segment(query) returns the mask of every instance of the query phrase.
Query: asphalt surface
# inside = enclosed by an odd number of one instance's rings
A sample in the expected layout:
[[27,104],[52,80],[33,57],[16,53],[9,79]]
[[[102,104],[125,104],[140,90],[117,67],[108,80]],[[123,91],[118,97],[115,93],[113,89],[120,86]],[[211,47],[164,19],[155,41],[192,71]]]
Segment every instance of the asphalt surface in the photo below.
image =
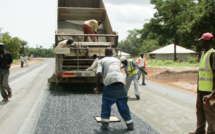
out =
[[85,134],[97,134],[101,133],[110,134],[122,134],[126,133],[131,134],[129,133],[150,134],[157,134],[157,132],[147,123],[132,113],[133,118],[135,126],[135,131],[127,131],[127,128],[123,120],[119,114],[115,104],[112,108],[112,115],[115,115],[121,119],[121,122],[110,123],[110,126],[108,130],[103,130],[100,128],[101,124],[96,122],[93,116],[100,116],[102,95],[101,94],[97,95],[93,94],[93,90],[86,91],[90,86],[71,85],[67,85],[57,89],[53,85],[47,100],[48,100],[44,106],[36,129],[35,134],[80,134],[78,133]]
[[0,102],[0,133],[3,134],[95,134],[99,133],[122,134],[126,133],[131,134],[155,134],[159,133],[164,134],[184,134],[195,129],[196,118],[195,113],[195,106],[196,96],[192,94],[155,83],[147,81],[147,85],[145,86],[140,85],[141,89],[141,99],[137,101],[134,95],[133,84],[131,86],[128,96],[129,96],[128,103],[135,126],[135,131],[128,131],[124,122],[118,112],[116,105],[113,105],[112,110],[112,115],[115,115],[121,119],[121,122],[110,123],[109,129],[104,131],[100,128],[101,124],[96,122],[93,116],[100,116],[102,94],[95,95],[92,90],[95,85],[66,85],[57,87],[54,85],[47,84],[47,79],[54,73],[54,59],[47,59],[46,61],[36,64],[34,64],[27,68],[17,69],[10,72],[9,83],[13,91],[13,97],[6,103]]

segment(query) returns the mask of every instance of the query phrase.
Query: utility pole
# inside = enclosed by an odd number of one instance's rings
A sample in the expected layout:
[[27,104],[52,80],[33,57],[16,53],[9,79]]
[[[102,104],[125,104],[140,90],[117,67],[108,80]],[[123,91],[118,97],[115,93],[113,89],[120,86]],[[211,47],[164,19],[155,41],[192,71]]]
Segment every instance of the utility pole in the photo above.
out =
[[171,11],[173,15],[174,19],[174,29],[173,27],[174,33],[174,61],[176,61],[176,30],[177,32],[176,27],[176,15],[178,11],[177,7],[178,5],[178,4],[177,0],[175,0],[173,4],[172,3],[172,7]]

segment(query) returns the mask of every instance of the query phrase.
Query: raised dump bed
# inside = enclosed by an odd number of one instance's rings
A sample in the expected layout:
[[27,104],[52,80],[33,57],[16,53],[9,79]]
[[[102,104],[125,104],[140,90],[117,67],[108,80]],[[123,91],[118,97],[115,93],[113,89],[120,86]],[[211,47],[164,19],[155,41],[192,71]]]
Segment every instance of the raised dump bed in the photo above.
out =
[[[118,39],[118,35],[112,30],[103,1],[101,0],[58,0],[57,15],[58,13],[57,20],[57,28],[55,38],[55,42],[56,46],[61,41],[72,37],[74,39],[75,43],[68,48],[58,48],[56,51],[56,61],[55,72],[52,77],[47,81],[50,83],[92,83],[96,81],[95,71],[84,71],[89,67],[90,67],[94,60],[92,55],[97,54],[99,59],[104,58],[104,50],[108,47],[112,47],[114,52],[114,56],[117,56],[118,52],[117,45]],[[84,21],[91,19],[102,20],[102,25],[99,26],[98,34],[92,35],[88,34],[88,41],[84,43],[84,38],[83,29],[83,25]],[[96,42],[91,42],[89,36],[96,36]]]

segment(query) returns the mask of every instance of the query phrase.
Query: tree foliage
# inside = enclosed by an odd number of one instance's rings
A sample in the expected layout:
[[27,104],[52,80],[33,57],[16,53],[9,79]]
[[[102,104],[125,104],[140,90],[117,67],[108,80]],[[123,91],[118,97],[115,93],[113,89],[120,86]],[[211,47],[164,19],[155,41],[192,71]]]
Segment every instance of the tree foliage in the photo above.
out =
[[29,48],[27,41],[22,40],[17,37],[12,37],[6,32],[7,33],[2,33],[0,28],[0,42],[4,43],[4,46],[5,50],[9,51],[14,59],[19,59],[20,55],[23,54],[29,56],[33,55],[35,57],[54,57],[54,55],[53,48],[47,49],[42,47],[42,46],[35,48]]
[[[136,32],[129,32],[129,36],[124,40],[119,43],[122,50],[129,53],[133,55],[135,54],[137,55],[141,52],[149,52],[159,48],[166,45],[174,43],[174,35],[176,35],[175,41],[177,45],[183,46],[198,52],[202,50],[201,46],[198,40],[202,35],[203,33],[208,32],[215,34],[215,1],[211,0],[197,0],[199,1],[193,0],[151,0],[151,4],[155,5],[156,12],[153,18],[151,18],[149,22],[144,24],[142,29],[136,30],[140,37],[134,36]],[[140,47],[136,48],[130,44],[134,44],[137,39]]]

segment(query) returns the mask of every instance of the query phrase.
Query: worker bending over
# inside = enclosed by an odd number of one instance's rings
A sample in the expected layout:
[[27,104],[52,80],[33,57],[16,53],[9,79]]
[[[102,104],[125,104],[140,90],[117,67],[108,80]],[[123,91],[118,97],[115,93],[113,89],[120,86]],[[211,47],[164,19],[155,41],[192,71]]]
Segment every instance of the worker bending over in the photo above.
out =
[[127,93],[128,93],[132,80],[134,83],[135,95],[138,100],[140,99],[140,89],[138,80],[139,78],[139,74],[140,76],[139,70],[142,70],[147,76],[147,72],[136,63],[131,60],[126,60],[126,57],[124,56],[123,55],[120,59],[120,60],[123,65],[124,66],[120,68],[125,68],[126,78],[126,89]]
[[98,64],[97,75],[97,86],[94,93],[98,93],[99,89],[99,85],[102,78],[103,77],[104,88],[103,91],[102,104],[101,119],[102,127],[103,129],[107,129],[109,125],[109,120],[111,112],[111,106],[115,103],[116,103],[118,110],[120,114],[124,120],[127,126],[128,130],[132,130],[134,129],[134,125],[130,114],[129,108],[127,104],[127,99],[128,99],[124,84],[124,77],[120,70],[120,64],[121,66],[120,60],[114,57],[113,58],[113,53],[111,48],[106,48],[105,51],[105,55],[106,57],[100,60]]
[[68,40],[64,40],[58,43],[59,44],[55,47],[54,52],[55,53],[56,53],[56,49],[59,48],[69,48],[70,45],[74,43],[74,42],[73,38],[69,38]]
[[[92,20],[88,20],[83,23],[83,30],[84,34],[97,34],[98,28],[98,26],[102,23],[101,20],[97,20],[99,21],[93,19]],[[95,36],[90,36],[91,39],[94,43],[95,41]],[[86,42],[88,37],[89,36],[84,36],[84,42]]]

